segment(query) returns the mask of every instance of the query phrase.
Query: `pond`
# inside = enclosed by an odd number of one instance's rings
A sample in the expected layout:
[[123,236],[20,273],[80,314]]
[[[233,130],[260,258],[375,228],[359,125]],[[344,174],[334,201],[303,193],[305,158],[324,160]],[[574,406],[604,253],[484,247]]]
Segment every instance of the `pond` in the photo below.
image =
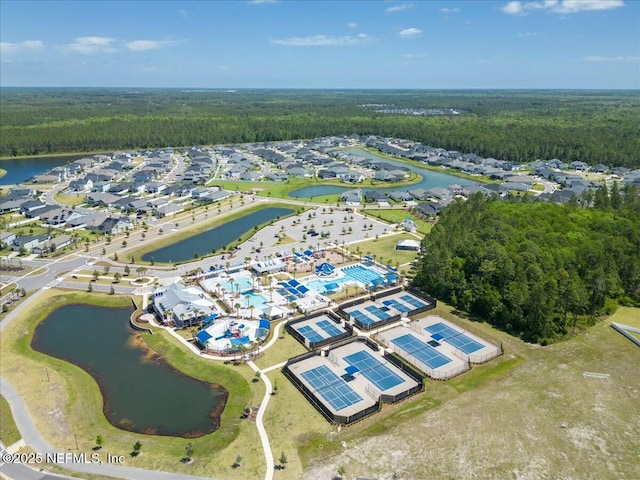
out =
[[57,166],[65,165],[75,160],[83,158],[87,155],[72,155],[70,156],[64,156],[16,158],[7,159],[0,161],[0,168],[6,170],[7,174],[0,180],[3,185],[12,185],[22,183],[36,176],[44,173]]
[[30,345],[33,349],[50,356],[64,360],[78,366],[90,374],[98,384],[104,400],[103,411],[108,421],[117,428],[147,434],[195,438],[215,431],[220,425],[220,416],[227,402],[228,392],[223,386],[195,379],[176,370],[154,351],[149,349],[139,333],[130,328],[128,319],[132,312],[131,308],[114,308],[80,304],[72,304],[56,309],[37,325]]
[[262,209],[209,230],[156,250],[147,253],[142,256],[142,261],[169,262],[167,263],[181,262],[193,259],[196,253],[200,256],[208,255],[213,249],[217,250],[238,240],[242,235],[256,226],[277,218],[286,216],[295,212],[291,209],[270,207]]
[[380,156],[360,148],[347,148],[342,151],[355,155],[386,162],[397,166],[401,168],[407,168],[421,175],[423,180],[415,184],[398,187],[391,184],[383,187],[379,186],[362,187],[357,185],[347,185],[343,186],[329,185],[320,185],[305,187],[289,193],[289,196],[297,198],[308,198],[326,195],[338,194],[348,190],[356,189],[371,190],[377,190],[385,192],[398,191],[404,191],[416,189],[428,189],[438,187],[445,187],[456,184],[464,186],[468,185],[472,185],[476,183],[467,179],[458,177],[451,175],[426,169],[413,164],[406,163]]

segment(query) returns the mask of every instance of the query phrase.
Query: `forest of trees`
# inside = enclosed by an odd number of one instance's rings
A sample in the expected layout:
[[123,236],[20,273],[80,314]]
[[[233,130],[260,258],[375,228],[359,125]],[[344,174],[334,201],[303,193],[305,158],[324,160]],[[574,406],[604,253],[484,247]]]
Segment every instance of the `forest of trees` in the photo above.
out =
[[[299,139],[330,135],[355,134],[371,134],[409,139],[428,145],[491,157],[521,162],[557,158],[567,162],[579,160],[592,164],[603,163],[612,166],[640,167],[640,96],[639,92],[497,91],[424,91],[242,90],[235,92],[212,91],[89,89],[24,89],[4,88],[0,97],[0,156],[14,156],[216,144],[245,143]],[[362,105],[382,104],[400,108],[455,108],[464,111],[463,115],[417,116],[378,113]]]
[[619,304],[640,305],[640,199],[637,187],[626,187],[621,191],[616,183],[610,191],[599,189],[592,207],[585,208],[576,202],[569,205],[522,201],[500,201],[477,194],[466,201],[457,201],[444,209],[438,223],[423,241],[425,251],[419,271],[414,280],[415,287],[525,340],[545,344],[565,337],[580,327],[593,323],[598,315],[612,313]]

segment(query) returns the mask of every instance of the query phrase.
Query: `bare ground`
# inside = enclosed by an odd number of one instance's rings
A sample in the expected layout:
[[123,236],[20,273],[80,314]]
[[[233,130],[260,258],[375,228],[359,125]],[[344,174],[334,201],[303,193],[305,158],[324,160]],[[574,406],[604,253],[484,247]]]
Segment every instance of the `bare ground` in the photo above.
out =
[[[304,474],[305,479],[329,479],[335,476],[340,465],[345,467],[347,479],[359,476],[380,479],[413,479],[513,479],[522,480],[555,479],[623,479],[640,480],[640,349],[612,329],[607,321],[597,325],[581,336],[567,342],[546,347],[531,346],[505,336],[505,356],[521,355],[524,361],[503,375],[482,383],[479,387],[458,395],[408,421],[397,424],[382,434],[359,439],[347,429],[342,432],[343,443],[340,453],[312,461]],[[441,396],[446,388],[446,384],[428,385],[424,395]],[[611,379],[582,378],[584,371],[610,373]],[[365,422],[375,422],[375,416]]]

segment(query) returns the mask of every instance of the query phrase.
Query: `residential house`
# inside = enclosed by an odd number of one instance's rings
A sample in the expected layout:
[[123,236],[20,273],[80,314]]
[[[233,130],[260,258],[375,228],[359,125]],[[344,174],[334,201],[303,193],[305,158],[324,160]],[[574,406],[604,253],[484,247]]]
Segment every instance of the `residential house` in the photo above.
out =
[[33,248],[37,246],[41,242],[45,241],[51,238],[49,234],[43,234],[39,235],[21,235],[16,237],[12,242],[10,246],[12,251],[17,251],[24,250],[27,252],[31,252]]
[[53,252],[60,249],[65,247],[71,244],[72,240],[71,236],[67,235],[61,235],[44,241],[33,247],[32,252],[39,255],[49,252]]

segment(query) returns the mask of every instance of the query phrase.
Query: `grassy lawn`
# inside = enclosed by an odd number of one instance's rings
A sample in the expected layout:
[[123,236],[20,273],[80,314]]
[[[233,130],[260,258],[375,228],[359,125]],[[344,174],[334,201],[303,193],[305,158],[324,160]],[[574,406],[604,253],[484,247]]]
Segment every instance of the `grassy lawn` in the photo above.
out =
[[[459,320],[504,342],[505,354],[485,365],[475,366],[466,373],[446,382],[426,381],[425,392],[397,405],[385,406],[381,412],[346,429],[328,439],[326,435],[316,434],[300,450],[306,475],[311,478],[328,478],[336,472],[338,465],[344,465],[349,477],[391,478],[393,471],[401,478],[511,478],[515,470],[525,478],[637,478],[637,453],[640,449],[640,417],[629,414],[637,409],[640,369],[630,367],[638,353],[638,347],[610,327],[610,321],[633,324],[640,324],[640,309],[620,308],[616,314],[571,340],[546,347],[528,344],[481,323]],[[610,380],[586,379],[581,374],[586,371],[610,373]],[[455,314],[446,305],[440,305],[435,313],[449,318]],[[425,436],[438,444],[437,448],[425,448]]]
[[407,218],[411,218],[414,222],[418,230],[418,232],[424,235],[428,234],[433,226],[424,220],[404,210],[398,209],[367,209],[360,212],[370,216],[394,224],[400,224]]
[[0,395],[0,440],[7,446],[9,446],[21,439],[21,435],[14,421],[10,407],[6,399]]
[[545,186],[542,184],[533,184],[531,188],[532,190],[537,191],[543,192],[545,190]]
[[418,252],[402,250],[396,250],[396,244],[400,241],[407,239],[418,240],[415,236],[407,233],[400,234],[382,237],[377,240],[374,239],[356,243],[348,246],[349,251],[353,253],[359,248],[360,254],[364,255],[375,256],[376,260],[382,263],[392,265],[408,263],[417,257]]
[[259,357],[254,361],[258,368],[263,369],[287,360],[293,357],[307,352],[306,348],[303,346],[284,330],[284,325],[280,331],[280,338],[278,338],[273,346],[259,355]]
[[[298,205],[293,205],[285,203],[274,203],[262,203],[255,205],[251,205],[241,206],[237,204],[228,214],[222,215],[214,215],[206,221],[191,225],[181,227],[179,231],[173,232],[165,232],[161,237],[157,237],[156,241],[150,242],[138,248],[130,249],[121,255],[120,258],[129,258],[133,256],[138,264],[149,264],[152,262],[140,260],[144,254],[145,254],[178,242],[185,239],[204,232],[233,220],[240,218],[260,210],[268,208],[289,208],[296,212],[305,208]],[[256,230],[250,229],[233,243],[241,243],[254,234]],[[258,229],[272,222],[270,221],[257,227]],[[155,262],[162,265],[162,262]]]
[[65,194],[59,193],[54,196],[54,200],[62,204],[69,206],[74,206],[81,205],[85,200],[86,196],[74,193],[67,193]]
[[[264,462],[260,442],[253,421],[240,419],[241,412],[248,403],[256,404],[264,393],[263,383],[252,384],[248,380],[254,375],[248,366],[230,366],[200,358],[185,350],[179,342],[165,332],[153,335],[143,334],[144,340],[171,364],[186,374],[205,381],[223,384],[229,391],[229,399],[221,420],[221,427],[214,433],[195,439],[142,435],[118,429],[108,423],[102,412],[102,398],[96,383],[90,375],[74,365],[33,351],[29,345],[34,326],[54,309],[68,303],[86,303],[109,306],[130,305],[130,297],[80,293],[64,293],[50,289],[3,331],[1,372],[23,396],[34,422],[45,438],[61,452],[74,447],[74,433],[81,451],[91,452],[97,433],[105,437],[105,451],[117,455],[126,455],[126,466],[208,475],[213,471],[222,478],[256,478],[264,475]],[[184,454],[185,445],[190,441],[193,445],[195,461],[192,465],[182,464],[179,460]],[[136,441],[142,442],[144,455],[133,459],[128,455]],[[231,466],[238,453],[244,457],[243,468],[233,470]],[[48,371],[49,381],[45,375],[45,367]]]

